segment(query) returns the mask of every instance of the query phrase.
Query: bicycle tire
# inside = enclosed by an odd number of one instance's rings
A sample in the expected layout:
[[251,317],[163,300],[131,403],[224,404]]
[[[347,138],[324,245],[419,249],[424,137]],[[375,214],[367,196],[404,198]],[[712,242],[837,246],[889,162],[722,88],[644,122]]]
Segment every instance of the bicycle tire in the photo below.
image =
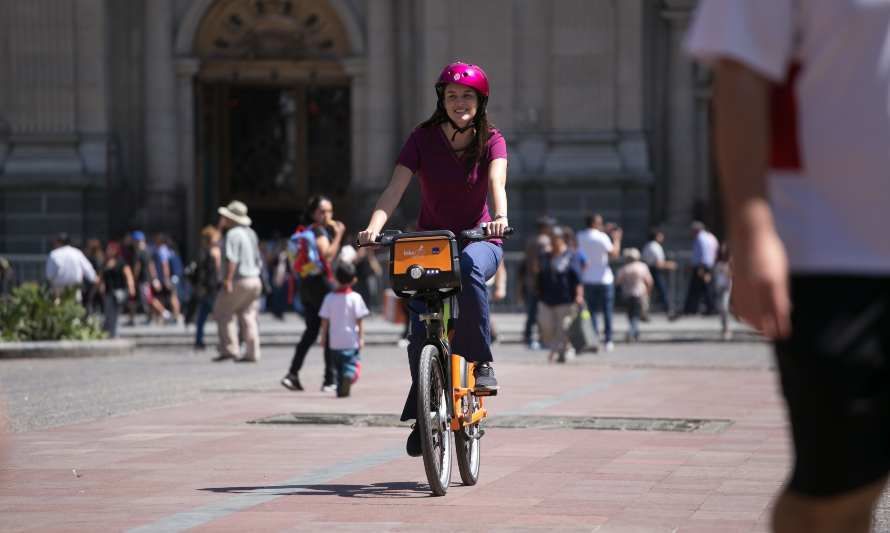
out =
[[447,492],[450,482],[452,463],[453,437],[447,415],[447,400],[444,373],[437,347],[432,345],[425,345],[421,352],[418,371],[417,424],[420,433],[423,460],[427,479],[434,495],[443,496]]
[[[479,474],[481,465],[481,441],[476,434],[479,430],[479,423],[462,428],[455,433],[455,445],[458,467],[461,479],[464,485],[471,486],[476,484],[479,478]],[[470,402],[476,403],[477,399],[471,393],[468,397]],[[474,404],[474,408],[478,407]]]

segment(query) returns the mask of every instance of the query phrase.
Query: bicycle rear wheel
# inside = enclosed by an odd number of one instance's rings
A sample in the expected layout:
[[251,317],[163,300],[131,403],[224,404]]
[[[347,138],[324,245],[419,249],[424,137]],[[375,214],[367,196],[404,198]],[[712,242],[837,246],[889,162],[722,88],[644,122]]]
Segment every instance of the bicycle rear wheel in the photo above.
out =
[[[477,423],[470,426],[463,427],[455,433],[456,454],[459,471],[462,482],[466,485],[470,486],[475,485],[478,481],[481,463],[481,445],[479,424]],[[475,395],[471,394],[467,397],[474,410],[479,408],[478,399]]]
[[444,372],[437,347],[428,344],[422,350],[419,363],[418,376],[418,394],[417,423],[421,438],[422,452],[427,479],[434,494],[440,497],[446,493],[450,482],[452,463],[453,436],[450,427],[447,412],[447,402]]

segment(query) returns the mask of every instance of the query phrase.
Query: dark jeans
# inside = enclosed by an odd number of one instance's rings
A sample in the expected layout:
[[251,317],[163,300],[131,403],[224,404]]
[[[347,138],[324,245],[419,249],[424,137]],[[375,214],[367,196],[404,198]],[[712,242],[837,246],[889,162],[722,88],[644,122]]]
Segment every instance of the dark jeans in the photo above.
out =
[[584,298],[591,315],[591,319],[594,330],[599,334],[597,319],[597,313],[602,312],[604,324],[604,341],[608,342],[612,341],[612,322],[615,294],[614,284],[584,284]]
[[[461,251],[460,259],[462,291],[458,296],[458,316],[455,322],[455,335],[453,341],[452,352],[474,362],[490,362],[494,359],[491,351],[489,306],[486,281],[494,275],[503,256],[501,247],[489,242],[475,242],[468,245]],[[417,312],[422,312],[420,303],[412,302],[410,313],[410,327],[408,353],[412,384],[403,409],[401,421],[416,419],[417,398],[416,384],[420,354],[422,350],[426,336],[425,326],[420,320]]]
[[538,303],[537,295],[529,291],[531,293],[526,296],[526,320],[524,328],[523,337],[524,342],[528,345],[533,341],[532,332],[533,327],[537,325]]
[[635,296],[629,296],[626,300],[629,329],[628,334],[633,340],[637,340],[640,335],[639,325],[643,310],[643,302],[641,297]]
[[119,304],[114,295],[114,291],[108,290],[104,296],[104,319],[103,328],[108,334],[110,338],[117,338],[117,331],[118,319],[122,304]]
[[207,296],[199,299],[196,321],[196,329],[195,346],[204,346],[204,328],[207,320],[212,311],[215,299],[215,296]]
[[667,281],[668,271],[662,269],[650,268],[654,283],[654,293],[664,306],[664,309],[667,314],[671,314],[673,310],[669,294]]
[[[301,338],[296,347],[289,371],[290,374],[297,375],[302,367],[307,353],[312,346],[317,340],[320,332],[321,324],[321,319],[318,314],[320,310],[320,304],[310,303],[303,301],[304,311],[305,329]],[[330,350],[324,349],[324,380],[323,385],[331,385],[336,383],[336,368]]]
[[713,315],[716,311],[712,287],[710,283],[705,281],[705,277],[711,275],[711,269],[702,266],[695,267],[691,277],[683,312],[685,314],[698,314],[703,299],[705,306],[705,312]]

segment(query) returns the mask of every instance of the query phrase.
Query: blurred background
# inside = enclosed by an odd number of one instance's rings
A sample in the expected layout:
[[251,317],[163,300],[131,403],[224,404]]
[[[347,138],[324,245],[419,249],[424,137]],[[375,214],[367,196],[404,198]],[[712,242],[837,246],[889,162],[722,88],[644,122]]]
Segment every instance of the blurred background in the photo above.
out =
[[[531,236],[537,216],[546,213],[578,229],[586,212],[597,211],[625,230],[625,246],[642,246],[652,225],[664,227],[669,248],[689,248],[689,221],[700,219],[720,233],[719,207],[708,139],[709,79],[683,53],[682,44],[695,0],[224,0],[0,0],[0,254],[12,262],[19,278],[39,278],[54,234],[66,230],[76,246],[89,239],[114,240],[134,229],[169,235],[187,258],[196,254],[200,227],[216,220],[216,208],[236,198],[246,203],[261,239],[290,235],[310,194],[323,193],[333,198],[336,218],[346,222],[348,235],[363,228],[378,194],[388,182],[396,155],[410,130],[435,110],[434,81],[443,65],[455,58],[483,65],[493,83],[489,114],[507,138],[510,160],[508,187],[511,224]],[[409,191],[392,225],[399,226],[415,218],[419,204],[416,191]],[[513,239],[506,249],[519,255],[525,239]]]

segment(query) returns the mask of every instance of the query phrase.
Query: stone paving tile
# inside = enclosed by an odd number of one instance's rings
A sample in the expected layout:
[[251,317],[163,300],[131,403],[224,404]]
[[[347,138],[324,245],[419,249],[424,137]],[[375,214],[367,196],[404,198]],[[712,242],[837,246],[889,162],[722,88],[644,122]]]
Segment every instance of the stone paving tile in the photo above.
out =
[[[0,470],[0,506],[5,530],[28,526],[44,530],[119,528],[149,524],[179,513],[257,495],[257,501],[211,519],[197,529],[208,531],[405,531],[454,529],[453,520],[439,526],[437,519],[482,508],[478,529],[512,531],[576,530],[621,531],[758,531],[764,530],[772,494],[780,486],[790,456],[771,373],[672,369],[667,377],[651,369],[598,368],[588,374],[573,368],[541,367],[559,388],[541,392],[540,376],[502,364],[498,378],[511,382],[510,392],[492,401],[493,412],[525,412],[546,415],[724,417],[735,423],[721,434],[545,430],[529,429],[491,430],[483,441],[483,476],[475,487],[460,486],[456,469],[446,498],[429,497],[421,461],[401,456],[406,428],[384,428],[247,425],[245,421],[287,412],[398,412],[404,391],[385,386],[386,373],[362,377],[368,397],[344,403],[314,392],[296,395],[281,391],[220,395],[212,401],[157,409],[104,420],[14,435],[7,468]],[[351,469],[348,465],[393,449],[393,457]],[[318,472],[342,472],[328,479]],[[746,386],[753,390],[726,393]]]

